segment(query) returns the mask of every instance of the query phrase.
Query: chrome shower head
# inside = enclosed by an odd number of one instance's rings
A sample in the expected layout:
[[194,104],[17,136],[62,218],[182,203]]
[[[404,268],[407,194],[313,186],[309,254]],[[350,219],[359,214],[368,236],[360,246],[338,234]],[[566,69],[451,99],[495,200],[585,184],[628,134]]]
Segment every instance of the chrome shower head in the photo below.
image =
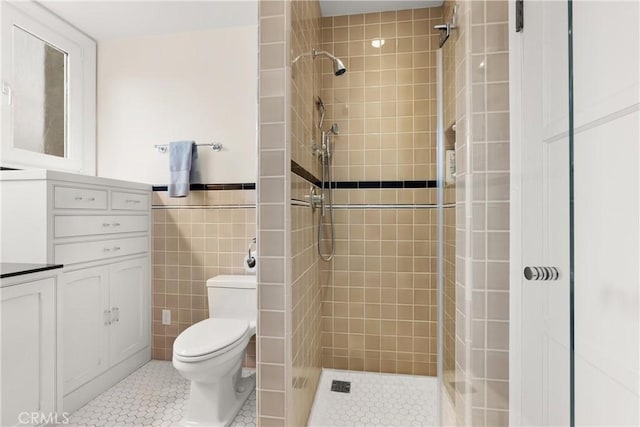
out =
[[324,51],[316,51],[314,48],[311,53],[314,60],[318,56],[324,56],[332,60],[333,64],[334,71],[334,75],[337,76],[343,75],[347,70],[342,61],[338,58],[328,52]]
[[339,76],[345,73],[346,72],[346,68],[340,59],[336,57],[336,58],[333,59],[334,71],[335,76]]

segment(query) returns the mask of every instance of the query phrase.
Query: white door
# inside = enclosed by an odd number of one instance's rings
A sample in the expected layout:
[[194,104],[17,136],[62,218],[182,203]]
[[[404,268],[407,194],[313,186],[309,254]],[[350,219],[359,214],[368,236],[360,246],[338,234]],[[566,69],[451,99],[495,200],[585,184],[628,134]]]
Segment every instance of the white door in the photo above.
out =
[[50,278],[7,287],[0,289],[0,335],[1,339],[0,374],[1,426],[32,425],[30,414],[42,414],[43,418],[55,413],[55,279]]
[[[569,425],[573,408],[576,425],[638,425],[638,362],[639,238],[638,65],[638,2],[573,1],[574,79],[574,127],[569,129],[569,4],[565,1],[525,1],[523,33],[511,34],[512,128],[512,230],[511,362],[510,425]],[[525,280],[522,270],[527,266],[555,266],[560,274],[558,280]],[[570,130],[574,134],[574,226],[571,230],[570,199]],[[574,306],[575,404],[571,403],[571,302]],[[571,232],[574,236],[574,297],[570,293]]]
[[640,426],[640,353],[639,349],[640,327],[640,181],[640,116],[638,111],[640,102],[640,5],[638,1],[574,1],[574,22],[575,160],[575,355],[576,425]]
[[112,366],[131,356],[149,345],[150,334],[149,329],[150,322],[149,303],[150,286],[148,269],[149,259],[145,257],[117,263],[111,266],[109,275],[111,323],[110,328],[110,365]]
[[84,269],[63,274],[60,286],[60,296],[62,303],[61,321],[62,345],[60,352],[63,363],[63,389],[65,395],[97,376],[108,368],[108,330],[109,326],[108,299],[108,270],[105,266]]

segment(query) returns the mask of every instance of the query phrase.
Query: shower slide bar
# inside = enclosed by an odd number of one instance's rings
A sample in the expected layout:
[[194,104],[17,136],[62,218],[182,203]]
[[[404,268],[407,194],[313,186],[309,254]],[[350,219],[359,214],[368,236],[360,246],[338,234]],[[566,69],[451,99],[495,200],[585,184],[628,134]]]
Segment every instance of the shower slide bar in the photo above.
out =
[[[334,204],[333,207],[337,209],[435,209],[439,207],[437,204]],[[291,204],[296,206],[311,207],[310,202],[296,199],[292,199]],[[444,208],[450,208],[455,207],[455,204],[446,204],[441,206]]]
[[[436,209],[440,207],[436,204],[334,204],[334,208],[339,209]],[[448,207],[447,205],[442,207]]]
[[[221,151],[223,147],[221,143],[217,143],[213,142],[215,143],[196,144],[197,147],[203,147],[201,146],[209,147],[214,151],[219,152],[217,151]],[[168,150],[169,144],[158,144],[154,145],[154,147],[158,152],[162,153],[166,153]]]

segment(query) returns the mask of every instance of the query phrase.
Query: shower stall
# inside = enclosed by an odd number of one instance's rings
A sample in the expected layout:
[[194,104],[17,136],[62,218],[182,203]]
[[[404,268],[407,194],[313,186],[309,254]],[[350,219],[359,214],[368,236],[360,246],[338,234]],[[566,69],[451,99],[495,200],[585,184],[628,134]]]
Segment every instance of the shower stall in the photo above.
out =
[[[258,406],[263,425],[345,425],[345,418],[314,418],[317,413],[334,416],[367,390],[367,410],[354,405],[348,423],[497,426],[520,425],[638,424],[638,141],[638,2],[525,2],[524,20],[519,0],[443,1],[429,7],[397,10],[397,2],[261,1],[259,241],[262,260],[259,276]],[[374,2],[380,10],[334,13],[325,7]],[[412,385],[391,385],[385,380],[407,377]],[[403,418],[402,409],[415,419]]]
[[[508,166],[482,163],[467,156],[472,136],[474,146],[508,158],[508,138],[498,139],[493,134],[504,135],[503,122],[490,124],[472,134],[471,119],[481,112],[469,101],[471,87],[479,91],[508,88],[508,76],[479,75],[469,69],[485,51],[469,52],[473,13],[475,32],[490,17],[491,29],[507,27],[506,2],[446,2],[430,7],[396,10],[393,2],[376,2],[380,11],[322,16],[318,1],[285,2],[280,10],[267,1],[260,11],[264,37],[261,42],[261,188],[284,188],[261,193],[259,216],[261,268],[258,274],[261,320],[269,325],[259,341],[258,380],[259,401],[270,402],[265,421],[297,425],[322,425],[311,410],[330,385],[325,380],[393,374],[416,383],[417,411],[423,425],[470,422],[471,417],[489,425],[506,425],[508,402],[508,364],[498,364],[507,353],[508,273],[508,254],[488,255],[470,247],[471,238],[508,237],[505,208],[508,216],[508,198],[470,197],[469,184],[485,190],[508,183]],[[486,53],[485,64],[503,64],[508,48],[503,44]],[[468,220],[472,210],[492,224],[492,230]],[[390,424],[411,422],[387,410]],[[483,286],[471,287],[471,276],[481,277]],[[291,62],[277,63],[281,48]],[[479,359],[490,363],[492,369],[480,371]],[[504,107],[493,107],[488,113],[505,113]],[[474,183],[466,164],[473,160]],[[283,165],[284,170],[274,170],[271,159]],[[358,380],[354,380],[351,393],[358,393]],[[383,409],[387,401],[372,405]],[[490,276],[492,285],[483,285]]]

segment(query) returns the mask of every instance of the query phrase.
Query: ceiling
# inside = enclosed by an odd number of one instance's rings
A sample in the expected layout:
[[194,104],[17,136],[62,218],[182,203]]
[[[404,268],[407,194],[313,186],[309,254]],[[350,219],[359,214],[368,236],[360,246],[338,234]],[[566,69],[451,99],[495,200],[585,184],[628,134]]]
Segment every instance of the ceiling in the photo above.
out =
[[42,5],[95,40],[100,41],[121,38],[155,35],[202,30],[225,27],[257,25],[257,0],[174,1],[157,0],[153,1],[87,0],[78,1],[40,0]]
[[[258,25],[258,12],[257,0],[76,0],[39,0],[42,5],[95,40],[100,41],[122,38],[156,35],[237,26]],[[320,5],[323,16],[334,16],[417,8],[442,6],[443,0],[320,0]]]
[[323,16],[335,16],[356,14],[410,9],[442,6],[443,0],[320,0],[321,11]]

